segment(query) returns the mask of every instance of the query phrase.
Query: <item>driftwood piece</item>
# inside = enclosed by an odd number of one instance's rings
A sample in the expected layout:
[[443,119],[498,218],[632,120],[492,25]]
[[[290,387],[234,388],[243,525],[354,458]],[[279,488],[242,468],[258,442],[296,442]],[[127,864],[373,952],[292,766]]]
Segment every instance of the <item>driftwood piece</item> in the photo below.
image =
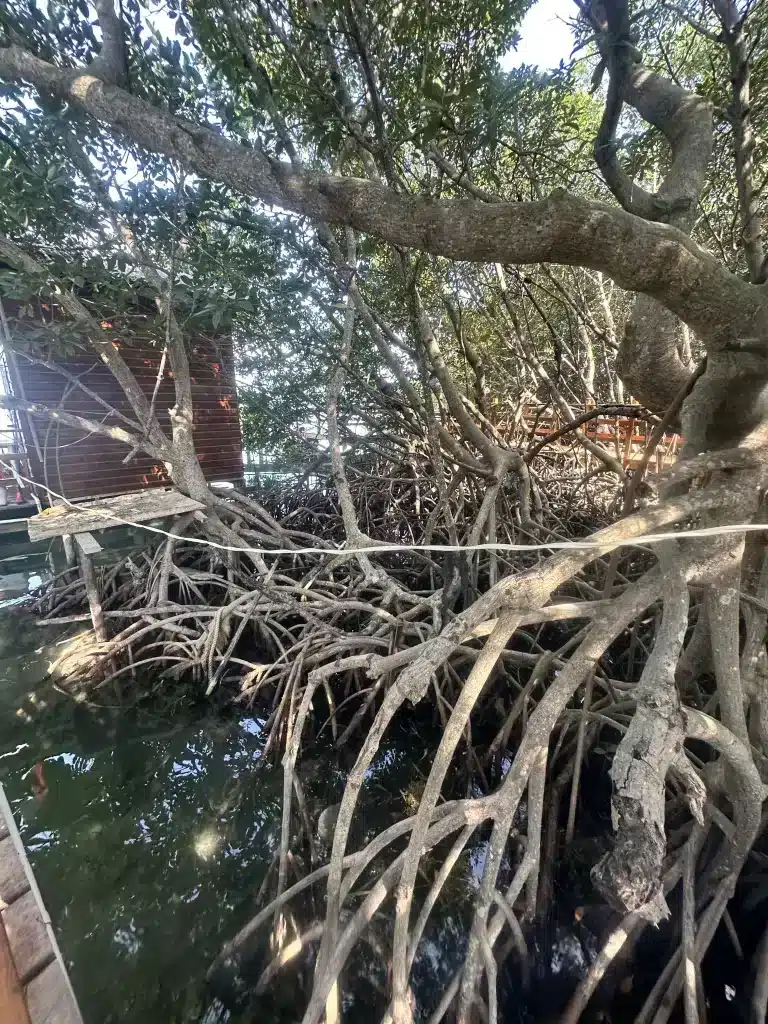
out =
[[205,509],[203,504],[182,494],[174,489],[150,489],[84,503],[77,506],[57,507],[55,511],[48,512],[28,518],[28,530],[31,541],[45,540],[68,534],[79,534],[119,526],[128,523],[141,522]]

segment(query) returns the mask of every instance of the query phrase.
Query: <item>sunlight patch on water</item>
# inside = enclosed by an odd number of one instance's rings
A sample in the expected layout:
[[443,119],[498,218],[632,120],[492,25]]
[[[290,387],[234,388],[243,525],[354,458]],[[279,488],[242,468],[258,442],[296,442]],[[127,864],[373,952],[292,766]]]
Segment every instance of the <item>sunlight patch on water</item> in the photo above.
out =
[[208,827],[200,831],[195,837],[193,841],[193,848],[197,856],[203,860],[209,860],[215,855],[222,843],[222,837],[212,827]]
[[238,723],[241,729],[250,735],[259,735],[262,731],[264,723],[261,719],[247,717],[242,719]]

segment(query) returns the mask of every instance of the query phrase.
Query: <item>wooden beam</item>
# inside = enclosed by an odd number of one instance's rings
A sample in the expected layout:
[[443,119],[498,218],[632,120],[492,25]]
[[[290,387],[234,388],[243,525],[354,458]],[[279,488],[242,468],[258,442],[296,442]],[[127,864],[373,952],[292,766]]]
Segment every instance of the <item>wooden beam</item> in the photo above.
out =
[[96,544],[94,538],[89,534],[77,534],[74,539],[78,547],[79,560],[86,591],[95,636],[99,643],[107,643],[107,634],[96,576],[90,552],[85,548],[91,546],[84,543],[83,538],[88,537]]
[[130,523],[138,523],[205,509],[203,504],[182,494],[174,489],[148,489],[84,503],[76,506],[57,506],[38,515],[30,517],[27,524],[30,541],[44,540],[68,534],[79,534],[106,529]]
[[90,532],[76,534],[75,540],[81,552],[87,555],[99,554],[103,550],[101,546]]

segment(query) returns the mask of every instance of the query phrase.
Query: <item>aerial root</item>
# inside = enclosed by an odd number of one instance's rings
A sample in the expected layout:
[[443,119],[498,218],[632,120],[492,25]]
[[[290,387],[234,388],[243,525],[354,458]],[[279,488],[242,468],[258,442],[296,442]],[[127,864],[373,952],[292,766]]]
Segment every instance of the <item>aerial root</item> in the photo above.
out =
[[[320,554],[230,558],[195,544],[195,519],[181,521],[154,553],[127,558],[100,575],[101,599],[111,639],[81,671],[102,684],[152,669],[155,689],[192,679],[204,694],[233,694],[265,709],[265,754],[283,755],[282,819],[268,903],[223,949],[210,970],[245,955],[261,930],[295,906],[295,927],[260,973],[260,992],[308,946],[317,947],[314,980],[303,1024],[318,1024],[338,992],[343,970],[358,943],[372,940],[372,921],[391,923],[391,992],[387,1013],[394,1024],[410,1024],[414,1012],[411,973],[449,880],[472,851],[483,850],[465,958],[431,1013],[435,1024],[454,1006],[460,1024],[468,1022],[479,999],[490,1021],[498,1011],[496,993],[500,965],[512,951],[525,983],[529,966],[526,930],[544,909],[561,795],[569,785],[567,842],[575,835],[582,764],[604,729],[619,738],[613,764],[615,843],[594,871],[600,889],[623,916],[574,994],[562,1020],[574,1024],[612,963],[625,954],[645,926],[666,911],[665,895],[684,876],[684,917],[679,949],[646,999],[645,1020],[660,1024],[683,992],[687,1017],[694,1020],[699,965],[760,826],[764,789],[745,735],[684,702],[693,690],[675,685],[689,620],[690,582],[702,583],[701,566],[683,544],[661,555],[661,565],[638,575],[629,561],[608,599],[603,598],[601,558],[631,539],[730,505],[718,486],[669,499],[601,530],[591,538],[600,547],[567,549],[505,577],[455,615],[444,610],[429,561],[378,560]],[[416,813],[391,825],[361,850],[348,853],[349,838],[367,776],[394,719],[432,694],[443,727]],[[319,707],[337,744],[346,745],[363,736],[341,800],[328,862],[289,885],[289,864],[297,859],[297,834],[305,835],[314,865],[312,823],[298,769]],[[246,499],[226,527],[236,536],[287,548],[304,544],[305,531],[289,529]],[[77,580],[65,575],[52,582],[39,603],[45,622],[85,621],[84,594]],[[737,725],[732,647],[720,645],[716,697]],[[469,775],[482,781],[485,795],[455,801],[449,784],[460,747],[466,750]],[[687,808],[695,826],[673,850],[666,829],[671,798]],[[683,744],[690,739],[707,744],[728,770],[714,777]],[[325,884],[325,917],[302,920],[301,895]],[[481,717],[499,716],[488,747],[475,748],[471,732]],[[695,637],[717,627],[719,576]],[[764,1005],[768,956],[755,960],[755,999]],[[706,835],[717,850],[706,866],[697,854]],[[730,818],[717,803],[723,789]],[[638,683],[634,659],[645,663]]]

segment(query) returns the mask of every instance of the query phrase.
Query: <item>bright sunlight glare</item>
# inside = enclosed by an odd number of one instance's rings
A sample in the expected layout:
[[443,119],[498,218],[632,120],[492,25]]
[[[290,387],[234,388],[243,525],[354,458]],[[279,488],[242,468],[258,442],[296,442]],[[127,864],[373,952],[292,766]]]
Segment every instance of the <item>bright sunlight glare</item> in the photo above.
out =
[[561,60],[567,63],[574,45],[573,35],[567,22],[578,12],[573,0],[539,0],[527,13],[520,27],[521,40],[516,49],[510,49],[501,59],[501,67],[505,72],[524,65],[538,66],[543,69],[558,67]]

